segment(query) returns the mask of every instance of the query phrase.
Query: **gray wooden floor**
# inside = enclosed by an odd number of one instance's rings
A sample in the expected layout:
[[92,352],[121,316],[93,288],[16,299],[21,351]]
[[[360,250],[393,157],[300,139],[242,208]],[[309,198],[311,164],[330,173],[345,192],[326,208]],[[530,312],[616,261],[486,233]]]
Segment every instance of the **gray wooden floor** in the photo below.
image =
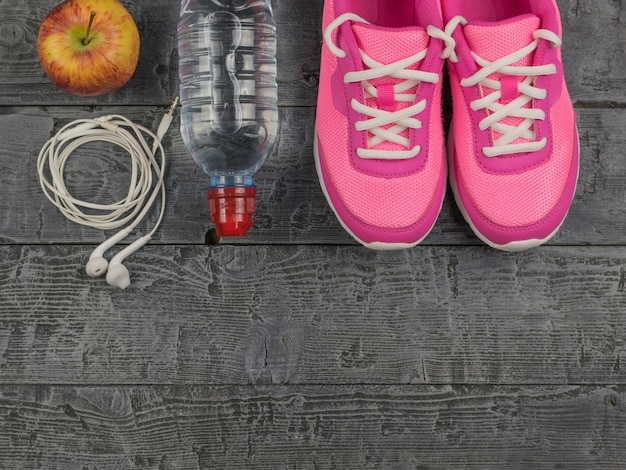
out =
[[[563,49],[568,85],[577,110],[582,152],[581,176],[573,207],[563,228],[548,246],[518,254],[500,253],[479,244],[448,197],[436,227],[425,243],[411,250],[389,253],[371,252],[355,244],[338,224],[319,189],[312,153],[323,0],[273,0],[279,33],[279,74],[282,129],[280,144],[255,178],[259,189],[257,225],[246,239],[215,245],[204,244],[209,225],[204,190],[207,180],[187,155],[176,124],[164,140],[169,159],[167,213],[154,242],[127,261],[133,284],[123,292],[84,275],[88,254],[107,234],[70,223],[44,198],[37,181],[36,157],[44,141],[71,119],[118,113],[153,128],[177,92],[177,53],[174,39],[179,5],[176,0],[124,1],[138,23],[143,42],[138,70],[126,88],[96,99],[77,99],[55,89],[43,74],[36,55],[36,37],[40,21],[57,0],[0,0],[0,469],[269,469],[626,469],[626,6],[614,0],[560,0],[565,40]],[[129,168],[125,153],[93,147],[93,159],[69,162],[70,189],[78,196],[104,201],[122,193],[127,182],[116,170]]]

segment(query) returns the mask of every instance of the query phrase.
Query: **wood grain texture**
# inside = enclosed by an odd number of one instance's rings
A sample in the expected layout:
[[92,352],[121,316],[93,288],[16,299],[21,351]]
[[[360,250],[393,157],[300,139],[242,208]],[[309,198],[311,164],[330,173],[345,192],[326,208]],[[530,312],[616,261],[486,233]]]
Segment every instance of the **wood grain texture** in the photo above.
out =
[[626,293],[624,287],[626,252],[620,248],[543,248],[520,254],[500,253],[485,247],[420,247],[402,252],[380,253],[354,247],[290,246],[236,247],[156,246],[141,251],[126,261],[133,283],[125,292],[108,286],[103,279],[88,279],[83,270],[91,249],[69,246],[0,246],[0,383],[162,384],[452,384],[625,384]]
[[434,387],[416,386],[368,387],[331,386],[311,387],[104,387],[90,388],[31,386],[0,386],[0,468],[16,470],[42,468],[49,470],[178,469],[250,469],[261,470],[324,469],[389,469],[412,470],[476,469],[483,470],[519,469],[616,470],[623,468],[626,439],[626,389],[622,387],[530,387],[452,386]]
[[[106,233],[77,225],[65,219],[42,193],[37,177],[36,158],[45,141],[63,125],[75,118],[121,113],[138,123],[155,129],[165,108],[143,107],[124,108],[118,107],[74,108],[60,107],[0,107],[0,126],[4,135],[0,158],[0,202],[0,241],[7,243],[93,243],[104,240]],[[232,239],[227,242],[264,244],[307,243],[356,244],[339,224],[321,192],[313,160],[314,109],[286,108],[281,111],[282,128],[279,146],[254,177],[258,188],[256,226],[245,240]],[[626,161],[623,150],[626,146],[626,109],[578,109],[578,118],[581,141],[581,177],[572,209],[562,229],[550,243],[561,245],[589,245],[626,244]],[[168,160],[166,185],[168,189],[167,211],[155,243],[203,243],[209,224],[205,189],[209,179],[196,166],[184,147],[176,120],[165,139]],[[79,152],[68,163],[66,178],[70,191],[79,198],[101,202],[113,202],[127,193],[130,157],[122,150],[94,144],[83,153]],[[460,215],[449,193],[435,228],[424,243],[428,245],[453,244],[480,244]],[[154,212],[139,229],[145,232],[154,222]]]
[[[74,98],[56,89],[42,73],[35,50],[39,22],[58,0],[0,0],[0,470],[235,469],[273,470],[332,469],[421,470],[506,469],[623,470],[626,459],[626,136],[626,45],[623,2],[611,0],[558,0],[563,21],[565,75],[577,111],[581,142],[581,177],[570,215],[551,245],[519,254],[500,253],[479,244],[448,197],[434,231],[421,246],[397,253],[371,252],[359,246],[342,230],[319,189],[312,151],[320,53],[322,0],[272,0],[278,27],[279,96],[282,126],[280,143],[256,176],[259,194],[256,225],[248,238],[216,246],[203,246],[209,224],[204,189],[208,181],[186,153],[176,123],[166,138],[168,204],[164,224],[152,244],[126,260],[133,282],[125,292],[83,273],[89,253],[107,234],[68,223],[41,194],[34,165],[41,145],[70,119],[119,113],[153,129],[178,89],[176,35],[179,0],[123,1],[138,24],[143,43],[137,71],[127,86],[102,98]],[[67,181],[74,195],[104,202],[124,193],[129,158],[118,149],[87,145],[68,166]],[[137,230],[145,233],[155,219],[153,213]]]
[[[36,49],[36,40],[40,21],[58,0],[0,1],[0,85],[3,89],[0,104],[167,104],[178,93],[176,29],[180,2],[176,0],[160,1],[122,1],[137,22],[142,41],[138,66],[134,76],[126,86],[115,92],[98,98],[82,99],[74,98],[55,88],[46,77],[39,64]],[[610,103],[623,106],[626,102],[626,60],[622,2],[606,0],[558,0],[563,22],[565,43],[563,47],[565,71],[573,101],[579,103]],[[279,91],[280,104],[287,106],[312,106],[316,102],[321,36],[322,0],[273,0],[278,35]]]

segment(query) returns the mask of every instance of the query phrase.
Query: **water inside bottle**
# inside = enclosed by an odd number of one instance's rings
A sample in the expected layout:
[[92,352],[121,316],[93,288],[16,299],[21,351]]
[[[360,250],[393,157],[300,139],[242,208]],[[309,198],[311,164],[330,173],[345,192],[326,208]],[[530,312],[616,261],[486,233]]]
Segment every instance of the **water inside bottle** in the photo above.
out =
[[223,2],[211,0],[221,8],[211,11],[207,8],[187,12],[178,26],[182,108],[181,117],[181,131],[185,142],[196,162],[212,179],[212,185],[246,184],[262,164],[276,140],[278,129],[275,47],[275,28],[266,1],[247,1]]

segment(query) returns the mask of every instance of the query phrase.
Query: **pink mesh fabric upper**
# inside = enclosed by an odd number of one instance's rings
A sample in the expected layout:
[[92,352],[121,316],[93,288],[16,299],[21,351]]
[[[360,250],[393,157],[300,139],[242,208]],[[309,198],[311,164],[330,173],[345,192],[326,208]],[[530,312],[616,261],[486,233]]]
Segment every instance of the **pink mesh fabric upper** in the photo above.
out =
[[[494,61],[501,58],[526,46],[534,40],[533,34],[541,25],[540,19],[535,15],[529,14],[498,22],[479,22],[465,26],[464,31],[467,42],[471,49],[483,58],[490,61]],[[526,58],[522,62],[530,63],[530,59]]]
[[[429,43],[429,36],[423,28],[419,27],[409,27],[397,29],[378,27],[380,26],[355,23],[352,28],[360,48],[369,56],[382,63],[387,64],[404,59],[418,52],[427,48]],[[418,69],[417,65],[413,65],[410,69]]]

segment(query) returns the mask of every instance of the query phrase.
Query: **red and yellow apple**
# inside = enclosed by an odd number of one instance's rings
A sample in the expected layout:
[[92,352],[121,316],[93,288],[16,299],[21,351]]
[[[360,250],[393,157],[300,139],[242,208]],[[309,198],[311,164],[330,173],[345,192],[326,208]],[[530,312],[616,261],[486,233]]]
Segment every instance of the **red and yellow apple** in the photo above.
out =
[[82,96],[95,96],[104,94],[119,88],[129,81],[135,70],[139,58],[140,39],[137,27],[132,17],[119,0],[66,0],[51,10],[44,19],[40,27],[37,46],[41,66],[52,82],[61,89],[73,95]]

